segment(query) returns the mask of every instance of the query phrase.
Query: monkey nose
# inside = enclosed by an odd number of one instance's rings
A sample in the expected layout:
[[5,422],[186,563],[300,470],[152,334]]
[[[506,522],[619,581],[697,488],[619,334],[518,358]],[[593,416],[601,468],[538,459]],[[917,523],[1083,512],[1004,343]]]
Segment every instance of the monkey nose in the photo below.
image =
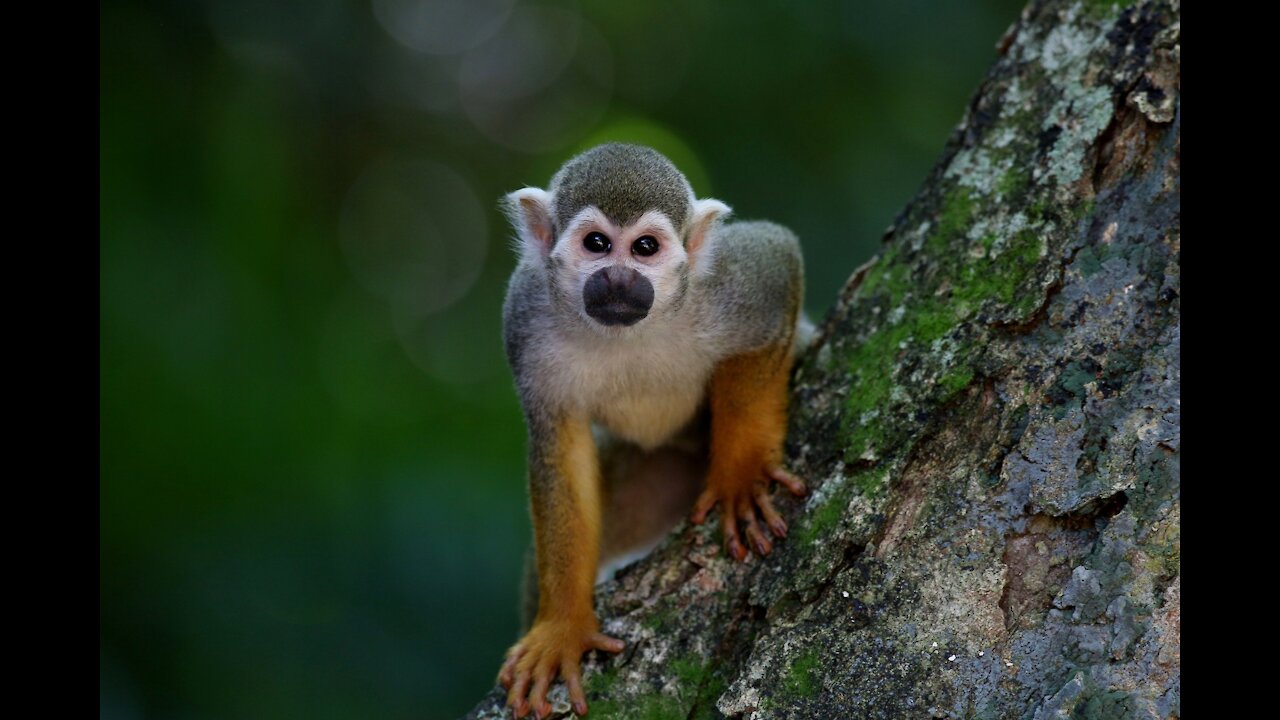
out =
[[613,265],[597,271],[587,280],[583,290],[583,300],[587,313],[606,325],[630,325],[646,317],[654,299],[654,288],[648,279],[634,269],[619,265]]
[[638,278],[644,279],[636,270],[619,265],[613,265],[603,269],[603,278],[607,288],[612,292],[625,295],[635,286]]

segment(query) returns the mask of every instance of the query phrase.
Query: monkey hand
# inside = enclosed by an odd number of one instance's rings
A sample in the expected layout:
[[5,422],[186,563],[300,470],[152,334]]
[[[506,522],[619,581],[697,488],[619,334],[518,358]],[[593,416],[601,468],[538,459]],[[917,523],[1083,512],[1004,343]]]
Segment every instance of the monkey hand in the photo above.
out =
[[584,653],[593,649],[616,653],[624,649],[623,641],[600,633],[594,614],[587,613],[586,618],[538,620],[524,637],[509,650],[498,678],[503,687],[508,690],[507,706],[513,708],[515,718],[525,717],[531,710],[539,720],[549,715],[552,709],[546,698],[549,687],[558,674],[563,678],[575,713],[584,716],[587,712],[587,704],[581,678],[580,660]]
[[701,524],[714,506],[721,503],[721,526],[726,549],[736,559],[743,562],[749,554],[740,540],[738,525],[740,521],[751,544],[759,555],[766,556],[772,551],[772,543],[768,534],[761,529],[759,517],[777,538],[785,537],[788,529],[786,523],[774,508],[769,497],[770,483],[775,480],[786,487],[793,495],[802,496],[807,492],[802,481],[779,466],[766,464],[754,477],[713,473],[708,479],[708,485],[695,504],[691,520],[695,524]]

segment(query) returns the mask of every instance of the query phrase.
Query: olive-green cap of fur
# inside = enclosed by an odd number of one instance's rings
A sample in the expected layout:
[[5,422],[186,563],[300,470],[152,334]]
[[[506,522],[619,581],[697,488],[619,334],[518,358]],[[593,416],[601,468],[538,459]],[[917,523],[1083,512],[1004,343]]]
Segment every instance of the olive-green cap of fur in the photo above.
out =
[[692,190],[684,176],[665,156],[646,146],[611,143],[598,146],[571,159],[553,177],[549,191],[554,194],[554,217],[557,227],[562,228],[583,206],[594,205],[617,224],[631,223],[647,210],[657,209],[666,214],[677,229],[682,230],[690,214]]

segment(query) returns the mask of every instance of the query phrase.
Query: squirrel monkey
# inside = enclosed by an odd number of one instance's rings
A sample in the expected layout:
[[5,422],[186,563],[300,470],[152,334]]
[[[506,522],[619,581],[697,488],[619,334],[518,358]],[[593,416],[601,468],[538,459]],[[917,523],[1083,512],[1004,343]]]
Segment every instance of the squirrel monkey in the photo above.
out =
[[517,716],[550,714],[546,693],[558,674],[563,677],[576,714],[588,712],[579,667],[587,650],[622,651],[623,641],[602,634],[593,607],[593,588],[601,564],[653,546],[693,504],[691,521],[698,524],[719,504],[724,547],[736,560],[746,560],[749,546],[764,556],[788,528],[767,494],[774,480],[801,496],[805,485],[781,467],[792,356],[811,327],[802,317],[803,273],[799,240],[786,228],[767,222],[722,223],[731,209],[716,199],[696,199],[687,180],[666,157],[643,145],[604,144],[572,158],[555,174],[548,189],[525,188],[506,195],[505,207],[518,235],[519,262],[511,278],[504,307],[504,342],[528,426],[528,474],[535,543],[537,612],[526,635],[510,649],[498,677]]

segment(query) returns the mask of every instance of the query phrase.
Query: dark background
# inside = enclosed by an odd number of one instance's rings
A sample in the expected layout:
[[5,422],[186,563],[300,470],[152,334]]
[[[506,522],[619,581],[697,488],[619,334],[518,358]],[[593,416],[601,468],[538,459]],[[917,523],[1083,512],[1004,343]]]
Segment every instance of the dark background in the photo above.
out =
[[1022,4],[1014,0],[830,2],[616,2],[212,0],[101,4],[101,715],[105,718],[422,718],[460,715],[490,687],[505,648],[515,640],[518,576],[529,533],[524,485],[523,424],[500,344],[500,306],[514,257],[496,199],[523,184],[541,186],[570,154],[605,140],[639,141],[658,147],[687,173],[697,194],[726,200],[741,218],[769,218],[797,230],[806,253],[808,313],[819,320],[852,270],[876,250],[882,231],[920,185]]

